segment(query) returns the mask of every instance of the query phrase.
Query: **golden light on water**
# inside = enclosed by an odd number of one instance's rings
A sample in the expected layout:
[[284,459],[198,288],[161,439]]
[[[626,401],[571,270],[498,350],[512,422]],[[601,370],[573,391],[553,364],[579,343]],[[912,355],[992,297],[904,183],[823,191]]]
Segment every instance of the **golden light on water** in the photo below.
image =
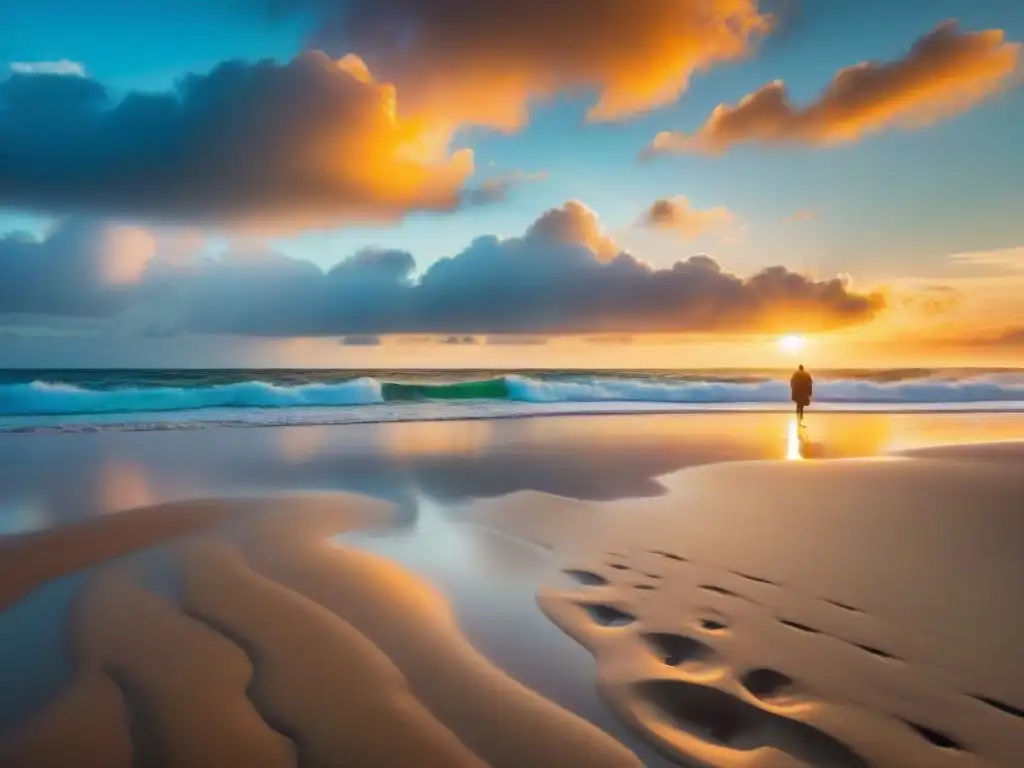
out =
[[787,444],[786,459],[791,461],[802,460],[800,427],[795,416],[788,421],[787,436]]
[[795,354],[803,350],[807,341],[803,336],[797,335],[787,335],[779,339],[778,343],[781,349],[788,354]]

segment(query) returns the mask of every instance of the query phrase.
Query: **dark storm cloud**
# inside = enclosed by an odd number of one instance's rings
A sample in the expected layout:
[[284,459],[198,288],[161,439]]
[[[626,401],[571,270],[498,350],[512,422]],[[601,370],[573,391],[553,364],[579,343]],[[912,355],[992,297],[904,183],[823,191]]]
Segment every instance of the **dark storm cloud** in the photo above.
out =
[[207,74],[184,76],[172,92],[155,94],[131,93],[119,100],[92,78],[18,73],[0,81],[0,204],[49,212],[90,211],[106,215],[217,222],[236,220],[286,227],[316,220],[392,219],[412,210],[447,210],[459,205],[459,189],[472,171],[472,153],[465,151],[448,156],[439,150],[436,163],[412,158],[405,149],[419,138],[414,127],[404,124],[394,113],[395,91],[389,86],[375,83],[360,60],[350,59],[337,62],[320,53],[308,53],[288,63],[232,61],[221,64]]
[[[272,336],[435,334],[440,336],[585,334],[702,331],[820,330],[867,322],[885,307],[882,295],[857,293],[842,279],[815,280],[777,265],[745,279],[728,272],[709,256],[693,256],[660,270],[623,251],[613,256],[594,213],[581,203],[573,202],[544,214],[521,238],[480,237],[457,255],[436,261],[417,279],[413,256],[400,251],[364,250],[343,261],[326,273],[311,263],[267,251],[230,252],[217,258],[165,259],[156,254],[140,273],[135,262],[114,261],[104,274],[120,275],[119,291],[128,291],[137,307],[161,308],[155,323],[167,330],[171,317],[182,332]],[[32,296],[40,302],[39,310],[55,313],[61,294],[48,294],[45,287],[57,267],[22,278],[19,292],[1,294],[0,312],[31,311]],[[67,295],[63,313],[82,312],[81,299],[111,289],[93,273],[73,265],[90,260],[76,254],[64,257],[77,271],[74,282],[81,294]],[[32,257],[13,250],[8,271],[28,268],[18,260]],[[135,322],[144,331],[147,317],[141,310]],[[37,248],[54,247],[48,241]]]
[[109,316],[127,307],[134,295],[133,283],[152,254],[152,242],[142,230],[104,226],[80,219],[64,221],[41,240],[24,233],[12,233],[0,238],[0,314],[28,313],[75,317],[102,317]]

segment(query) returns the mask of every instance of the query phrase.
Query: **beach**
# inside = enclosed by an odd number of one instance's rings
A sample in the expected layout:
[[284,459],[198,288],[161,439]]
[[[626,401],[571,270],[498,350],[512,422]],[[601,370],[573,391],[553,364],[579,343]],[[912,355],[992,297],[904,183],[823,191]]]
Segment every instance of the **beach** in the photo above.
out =
[[1024,768],[1024,149],[1024,0],[860,4],[790,0],[161,0],[0,0],[0,768]]
[[655,766],[1011,766],[1024,749],[1024,668],[1016,658],[1024,629],[1014,608],[1022,597],[1024,413],[812,413],[801,431],[788,413],[706,413],[562,416],[367,424],[0,435],[0,764],[16,766],[220,765]]

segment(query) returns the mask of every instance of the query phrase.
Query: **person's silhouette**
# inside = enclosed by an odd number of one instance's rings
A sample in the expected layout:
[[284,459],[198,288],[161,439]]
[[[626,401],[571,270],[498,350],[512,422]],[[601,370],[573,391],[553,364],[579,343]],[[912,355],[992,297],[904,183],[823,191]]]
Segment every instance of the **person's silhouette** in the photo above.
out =
[[796,405],[796,410],[798,421],[802,422],[803,418],[804,408],[810,404],[813,391],[813,378],[804,370],[804,366],[801,364],[791,378],[791,399]]

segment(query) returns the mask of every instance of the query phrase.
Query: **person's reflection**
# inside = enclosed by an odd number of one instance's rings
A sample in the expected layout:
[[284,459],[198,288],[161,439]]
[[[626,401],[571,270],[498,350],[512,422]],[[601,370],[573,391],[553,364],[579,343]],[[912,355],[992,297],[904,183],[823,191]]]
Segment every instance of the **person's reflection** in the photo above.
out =
[[787,460],[799,460],[823,458],[824,454],[823,444],[812,441],[809,437],[806,428],[797,417],[792,417],[788,423],[787,436],[787,449],[786,456]]

